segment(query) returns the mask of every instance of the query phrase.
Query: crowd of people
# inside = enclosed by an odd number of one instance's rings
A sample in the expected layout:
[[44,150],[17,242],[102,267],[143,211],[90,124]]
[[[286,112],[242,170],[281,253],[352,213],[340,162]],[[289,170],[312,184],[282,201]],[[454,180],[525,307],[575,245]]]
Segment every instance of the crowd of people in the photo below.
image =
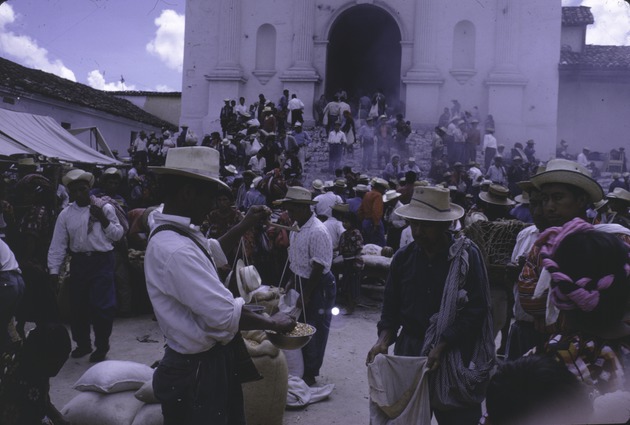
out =
[[[380,362],[394,344],[394,355],[425,358],[432,413],[440,424],[477,424],[482,416],[481,401],[487,400],[486,424],[585,422],[595,397],[630,389],[623,373],[630,367],[629,305],[630,173],[616,174],[607,194],[583,164],[562,157],[540,164],[533,140],[515,144],[509,155],[495,138],[493,118],[489,115],[480,134],[478,110],[464,111],[455,99],[426,141],[430,169],[422,170],[416,161],[417,151],[406,142],[412,125],[400,115],[389,119],[385,98],[380,92],[351,108],[343,90],[330,102],[320,102],[319,123],[313,130],[304,130],[303,102],[285,90],[276,105],[262,95],[250,107],[227,98],[219,118],[222,130],[199,139],[184,126],[178,135],[139,133],[131,148],[132,167],[89,168],[36,163],[32,158],[23,159],[3,174],[0,230],[2,346],[0,391],[2,423],[36,423],[46,416],[54,424],[66,423],[48,398],[48,379],[59,371],[68,356],[99,362],[107,358],[114,317],[133,315],[149,304],[165,337],[166,351],[154,374],[153,387],[166,423],[244,423],[239,371],[242,343],[239,330],[264,329],[286,332],[303,320],[318,330],[302,351],[305,383],[314,386],[324,361],[334,305],[351,315],[360,304],[366,245],[393,257],[383,286],[384,296],[375,345],[367,352],[366,365],[383,374],[405,373],[404,366]],[[246,300],[228,276],[239,257],[254,265],[266,283],[298,289],[304,310],[298,318],[281,313],[266,317],[243,308]],[[316,139],[325,144],[330,158],[322,179],[304,181],[304,168]],[[344,164],[357,147],[363,149],[360,171]],[[540,369],[549,370],[547,385],[533,385],[527,380]],[[548,414],[555,401],[577,407],[561,416]],[[131,265],[129,253],[145,251],[143,270]],[[67,312],[59,308],[60,291],[67,294]],[[26,321],[36,326],[25,335]]]

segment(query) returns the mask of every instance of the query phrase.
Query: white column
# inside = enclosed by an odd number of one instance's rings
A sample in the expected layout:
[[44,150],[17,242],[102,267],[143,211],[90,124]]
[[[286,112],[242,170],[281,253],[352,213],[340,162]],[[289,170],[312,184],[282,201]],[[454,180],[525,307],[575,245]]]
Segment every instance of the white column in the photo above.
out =
[[219,48],[218,67],[223,68],[238,67],[240,47],[241,19],[241,0],[221,0],[220,6],[219,37]]
[[438,115],[440,89],[444,81],[440,71],[436,65],[436,9],[440,0],[415,0],[414,29],[411,67],[402,79],[406,87],[406,115],[416,122],[428,123],[433,121]]
[[313,41],[315,21],[315,0],[294,0],[293,5],[294,39],[292,52],[293,54],[293,65],[283,73],[280,79],[283,81],[318,81],[319,77],[313,65]]
[[519,0],[497,0],[496,8],[495,43],[495,61],[494,66],[488,78],[488,83],[514,83],[517,85],[526,83],[525,78],[521,74],[519,70],[519,59],[520,11],[521,5]]
[[245,81],[240,63],[240,51],[242,31],[241,30],[241,18],[242,0],[220,0],[219,9],[219,25],[218,62],[216,67],[205,77],[211,81]]
[[442,83],[443,81],[441,74],[435,63],[436,53],[436,11],[436,0],[417,0],[415,7],[413,55],[412,58],[412,67],[407,73],[403,81],[407,82]]
[[284,88],[297,95],[305,104],[304,117],[307,122],[311,122],[313,114],[312,107],[314,102],[315,90],[315,85],[320,81],[320,77],[313,65],[314,38],[315,16],[315,0],[293,0],[287,4],[293,4],[294,39],[292,53],[293,64],[280,75],[279,79],[282,81]]

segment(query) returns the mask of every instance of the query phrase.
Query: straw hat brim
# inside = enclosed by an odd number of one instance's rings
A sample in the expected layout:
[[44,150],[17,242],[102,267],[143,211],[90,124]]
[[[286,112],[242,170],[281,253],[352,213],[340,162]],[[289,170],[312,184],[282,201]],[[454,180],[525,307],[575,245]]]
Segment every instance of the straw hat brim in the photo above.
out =
[[460,218],[464,215],[465,211],[461,206],[451,203],[448,211],[439,211],[434,208],[427,205],[416,203],[412,201],[412,203],[400,207],[395,210],[396,214],[406,219],[414,220],[433,221],[443,222],[456,220]]
[[583,189],[591,199],[592,202],[596,202],[600,200],[604,197],[604,193],[599,183],[590,177],[578,172],[566,170],[551,170],[532,176],[530,180],[536,188],[540,189],[544,184],[559,183],[568,184]]
[[618,196],[618,195],[612,192],[606,195],[606,199],[613,199],[627,203],[630,203],[630,199],[629,199],[625,197]]
[[522,194],[518,195],[513,199],[518,203],[523,204],[528,204],[530,203],[529,199],[524,199]]
[[484,201],[491,204],[495,205],[506,206],[510,206],[515,205],[515,201],[512,200],[508,198],[500,198],[492,197],[489,193],[485,192],[480,192],[479,194],[479,198]]
[[221,181],[218,177],[205,172],[202,170],[192,170],[159,166],[151,166],[147,168],[155,174],[162,175],[175,175],[193,178],[195,179],[202,180],[219,184],[219,185],[229,189],[229,186],[225,182]]

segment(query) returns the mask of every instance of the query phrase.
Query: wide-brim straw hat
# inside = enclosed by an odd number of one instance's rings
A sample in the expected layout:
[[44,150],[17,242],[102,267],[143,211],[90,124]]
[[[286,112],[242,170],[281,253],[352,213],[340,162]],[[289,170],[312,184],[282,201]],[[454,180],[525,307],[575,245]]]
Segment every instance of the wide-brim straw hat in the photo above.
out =
[[354,191],[357,192],[367,192],[369,191],[369,187],[367,185],[363,184],[358,184],[354,187]]
[[462,217],[465,213],[464,209],[460,206],[450,202],[450,194],[449,190],[443,187],[433,186],[418,186],[414,188],[414,192],[410,203],[400,207],[395,210],[396,214],[406,219],[414,220],[433,221],[443,222],[456,220]]
[[334,187],[341,188],[345,188],[347,187],[346,180],[344,179],[336,179],[334,183]]
[[484,201],[493,205],[508,206],[514,205],[516,202],[509,198],[509,191],[506,187],[496,184],[491,184],[489,187],[487,192],[483,192],[483,191],[479,193],[479,198]]
[[373,186],[379,186],[383,187],[387,189],[389,188],[389,184],[385,179],[377,177],[377,178],[372,179],[371,184]]
[[85,181],[92,187],[95,179],[93,174],[81,169],[72,169],[62,177],[62,181],[63,185],[67,187],[70,184],[77,181]]
[[336,204],[331,207],[332,210],[335,211],[342,213],[350,213],[349,204],[345,203],[340,203],[342,204]]
[[299,186],[289,186],[285,198],[277,200],[277,203],[296,203],[301,204],[314,205],[318,202],[311,199],[311,192],[307,189]]
[[400,193],[395,190],[389,190],[385,192],[382,197],[384,203],[395,200],[401,196],[401,193]]
[[523,191],[522,193],[516,196],[515,196],[514,200],[518,203],[523,204],[527,204],[527,206],[530,202],[529,197],[529,195],[527,191]]
[[483,200],[489,203],[496,205],[501,205],[508,206],[515,205],[515,201],[509,198],[510,193],[508,188],[499,184],[492,183],[488,186],[488,190],[480,192],[479,197]]
[[624,201],[627,203],[630,203],[630,192],[620,187],[615,187],[614,190],[606,195],[606,198],[619,200]]
[[311,185],[313,189],[318,190],[323,190],[324,188],[324,183],[323,181],[319,179],[315,179],[314,181],[313,179],[312,185]]
[[109,167],[103,171],[102,176],[103,177],[107,176],[107,177],[111,176],[115,176],[122,177],[122,173],[121,172],[118,168],[114,167]]
[[531,177],[531,181],[539,190],[544,184],[559,183],[566,184],[580,188],[584,190],[589,195],[591,202],[596,202],[600,200],[604,197],[604,193],[599,183],[592,178],[590,171],[586,168],[573,161],[558,158],[550,160],[547,164],[545,171],[537,174]]
[[163,166],[155,166],[147,167],[154,173],[160,175],[177,175],[212,182],[228,188],[230,187],[220,179],[220,155],[218,151],[212,148],[203,146],[189,146],[169,149]]
[[262,281],[259,273],[254,265],[245,266],[243,259],[238,259],[235,270],[238,291],[241,297],[248,303],[252,300],[253,292],[260,287]]

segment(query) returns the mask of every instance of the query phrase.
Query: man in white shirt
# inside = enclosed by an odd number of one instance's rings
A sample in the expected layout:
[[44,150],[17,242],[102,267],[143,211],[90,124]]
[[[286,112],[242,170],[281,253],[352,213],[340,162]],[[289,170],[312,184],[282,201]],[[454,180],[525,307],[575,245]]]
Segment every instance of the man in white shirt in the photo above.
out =
[[301,187],[289,187],[286,197],[280,201],[288,213],[290,218],[300,226],[300,232],[291,232],[288,253],[290,271],[294,273],[297,281],[296,286],[300,292],[302,302],[298,301],[298,307],[305,306],[304,317],[307,323],[315,327],[317,331],[311,340],[302,350],[304,361],[304,371],[303,380],[309,385],[314,385],[324,358],[336,294],[336,285],[334,277],[330,270],[332,263],[332,243],[329,235],[324,225],[311,211],[311,206],[316,202],[311,199],[311,192]]
[[324,116],[326,121],[326,129],[329,133],[332,127],[333,127],[334,123],[338,121],[341,115],[341,106],[339,102],[339,98],[336,94],[333,99],[333,101],[329,102],[325,107],[323,111]]
[[232,252],[245,232],[262,219],[267,219],[271,212],[266,206],[252,207],[243,220],[217,241],[206,239],[199,229],[221,190],[229,190],[219,177],[219,152],[209,147],[185,147],[170,150],[164,167],[152,167],[152,171],[159,175],[164,202],[163,213],[155,213],[155,222],[145,255],[145,270],[148,292],[157,320],[166,340],[165,354],[153,375],[153,387],[156,398],[161,402],[164,425],[189,424],[245,424],[241,379],[246,379],[240,366],[249,359],[236,356],[245,348],[238,330],[267,329],[282,332],[291,331],[296,322],[282,313],[270,317],[254,313],[244,308],[245,299],[235,298],[219,277],[211,251]]
[[590,152],[590,150],[588,147],[584,147],[582,151],[582,152],[577,155],[577,163],[583,166],[584,167],[588,167],[588,156]]
[[341,124],[340,122],[334,122],[334,129],[330,132],[328,137],[329,153],[329,171],[333,173],[335,169],[340,168],[342,156],[343,148],[344,145],[347,144],[347,140],[346,136],[344,132],[340,130]]
[[148,161],[148,139],[145,131],[140,131],[140,132],[136,139],[135,139],[132,147],[133,151],[133,156],[134,160],[145,163],[145,165]]
[[288,103],[289,117],[289,121],[293,127],[298,122],[303,123],[303,111],[305,107],[304,103],[298,98],[297,98],[296,94],[292,94],[292,98]]
[[249,112],[247,107],[245,104],[245,100],[244,96],[239,98],[239,103],[234,107],[234,111],[237,115],[237,118],[241,121],[242,121],[247,118],[249,118]]
[[124,236],[124,230],[118,219],[114,208],[111,204],[99,202],[96,197],[91,197],[89,192],[94,182],[94,175],[77,168],[68,172],[61,180],[68,189],[72,203],[58,215],[48,254],[48,266],[51,279],[55,285],[58,281],[59,271],[65,259],[67,252],[71,253],[69,288],[70,292],[71,326],[72,338],[78,346],[71,353],[72,358],[80,358],[92,352],[90,333],[90,327],[93,327],[96,350],[90,355],[90,362],[99,362],[104,360],[109,349],[109,338],[111,334],[116,304],[116,295],[114,279],[115,263],[115,256],[113,243],[118,241]]
[[489,169],[495,156],[497,152],[497,141],[494,135],[494,128],[486,128],[486,133],[483,140],[482,150],[484,153],[484,167],[486,171]]
[[8,326],[17,309],[25,289],[25,285],[18,264],[13,253],[7,244],[0,238],[0,356],[8,347],[11,339],[8,333]]
[[264,152],[260,149],[255,155],[250,158],[248,165],[248,167],[250,170],[258,175],[263,175],[266,167],[266,160],[264,156]]
[[326,191],[322,194],[318,195],[313,199],[316,203],[314,209],[317,216],[322,219],[332,217],[332,207],[338,204],[344,203],[342,197],[333,191],[337,188],[341,189],[346,187],[345,181],[338,179],[332,187],[328,187]]

